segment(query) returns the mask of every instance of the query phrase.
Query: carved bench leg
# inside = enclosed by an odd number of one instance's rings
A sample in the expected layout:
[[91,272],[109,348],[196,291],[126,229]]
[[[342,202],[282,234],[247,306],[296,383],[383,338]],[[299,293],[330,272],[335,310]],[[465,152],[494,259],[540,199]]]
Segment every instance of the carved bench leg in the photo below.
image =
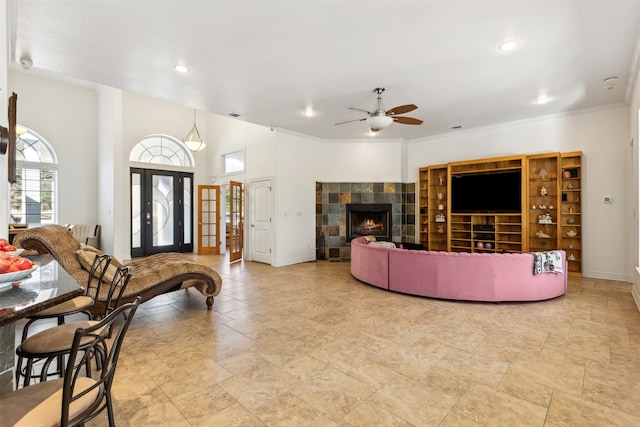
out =
[[206,298],[207,309],[210,310],[208,311],[212,310],[212,308],[214,301],[214,297],[210,296]]

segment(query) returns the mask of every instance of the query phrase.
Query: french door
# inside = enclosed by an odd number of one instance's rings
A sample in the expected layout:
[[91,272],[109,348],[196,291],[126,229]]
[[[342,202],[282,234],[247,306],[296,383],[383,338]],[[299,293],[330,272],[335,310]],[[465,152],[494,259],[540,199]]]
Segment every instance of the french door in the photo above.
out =
[[243,187],[241,182],[230,181],[230,208],[229,212],[230,216],[230,262],[235,262],[242,259],[243,249],[243,231],[244,215],[243,192]]
[[193,191],[193,173],[131,168],[131,251],[132,257],[145,256],[162,252],[193,252],[193,213],[192,209]]
[[220,229],[218,220],[220,208],[220,186],[208,185],[198,185],[198,254],[220,254]]

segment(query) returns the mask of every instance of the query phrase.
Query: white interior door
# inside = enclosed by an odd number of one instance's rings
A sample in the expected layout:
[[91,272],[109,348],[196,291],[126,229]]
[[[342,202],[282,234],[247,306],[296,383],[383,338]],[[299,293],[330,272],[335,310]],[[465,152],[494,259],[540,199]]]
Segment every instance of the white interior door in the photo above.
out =
[[271,252],[272,234],[272,179],[266,179],[252,182],[250,188],[250,222],[250,240],[251,260],[271,264],[272,260]]

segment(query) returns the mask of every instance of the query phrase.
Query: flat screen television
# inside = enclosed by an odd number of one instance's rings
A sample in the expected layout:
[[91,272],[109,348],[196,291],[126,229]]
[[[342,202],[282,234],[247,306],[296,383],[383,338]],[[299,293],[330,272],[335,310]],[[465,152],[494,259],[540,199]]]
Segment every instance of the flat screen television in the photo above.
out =
[[451,180],[451,213],[521,213],[521,170],[511,171],[489,172],[485,173],[452,175]]

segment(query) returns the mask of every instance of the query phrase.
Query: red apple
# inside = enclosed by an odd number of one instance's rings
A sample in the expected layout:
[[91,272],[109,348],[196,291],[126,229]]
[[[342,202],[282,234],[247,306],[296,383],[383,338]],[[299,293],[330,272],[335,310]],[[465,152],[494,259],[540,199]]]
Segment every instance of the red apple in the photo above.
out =
[[4,274],[9,272],[9,268],[11,267],[11,261],[7,259],[0,259],[0,274]]

